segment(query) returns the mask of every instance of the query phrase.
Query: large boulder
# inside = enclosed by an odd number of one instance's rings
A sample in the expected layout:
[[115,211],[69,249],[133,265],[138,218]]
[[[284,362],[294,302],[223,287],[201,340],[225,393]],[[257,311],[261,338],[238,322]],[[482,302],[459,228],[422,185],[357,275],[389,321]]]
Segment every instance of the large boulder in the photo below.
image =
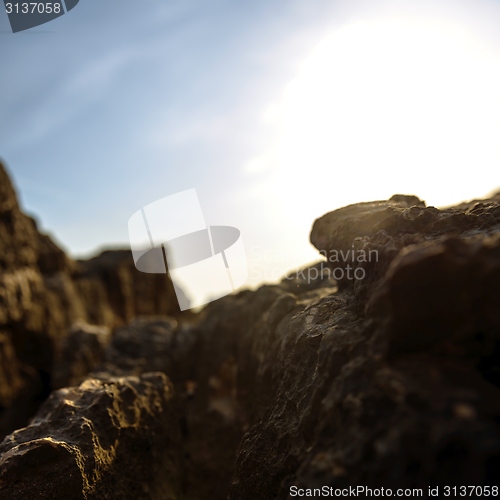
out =
[[489,199],[472,201],[444,209],[429,207],[415,196],[395,195],[389,200],[360,203],[336,210],[325,215],[314,222],[310,237],[311,242],[326,259],[326,263],[341,289],[352,288],[360,307],[364,307],[376,293],[375,288],[380,285],[390,264],[403,249],[428,242],[435,242],[452,237],[464,238],[476,235],[483,236],[497,232],[500,224],[500,192]]

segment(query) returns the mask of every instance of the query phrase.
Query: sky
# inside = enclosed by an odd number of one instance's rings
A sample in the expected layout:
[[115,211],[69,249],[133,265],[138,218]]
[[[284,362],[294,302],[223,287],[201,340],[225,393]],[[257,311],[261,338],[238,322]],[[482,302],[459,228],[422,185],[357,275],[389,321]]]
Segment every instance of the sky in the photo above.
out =
[[387,198],[396,193],[415,194],[431,205],[442,206],[486,195],[500,188],[500,0],[251,0],[146,0],[81,0],[73,10],[51,22],[13,35],[5,12],[0,12],[0,156],[13,176],[23,207],[74,257],[88,257],[103,248],[129,246],[128,220],[139,209],[161,198],[195,187],[208,225],[230,225],[240,229],[249,264],[249,287],[275,279],[318,258],[308,239],[313,221],[327,212],[350,203]]

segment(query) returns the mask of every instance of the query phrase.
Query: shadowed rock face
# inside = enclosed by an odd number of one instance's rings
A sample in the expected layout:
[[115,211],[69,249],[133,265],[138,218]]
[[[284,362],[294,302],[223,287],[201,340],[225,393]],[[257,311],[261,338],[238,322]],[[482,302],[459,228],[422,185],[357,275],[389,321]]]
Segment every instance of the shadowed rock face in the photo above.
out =
[[[339,284],[320,273],[299,273],[274,285],[225,297],[210,304],[189,323],[167,318],[136,319],[107,335],[98,356],[68,356],[68,380],[92,369],[89,379],[77,388],[63,389],[51,395],[30,426],[6,437],[0,448],[0,491],[28,499],[38,485],[39,498],[200,499],[287,499],[292,485],[305,488],[364,486],[372,488],[426,488],[430,486],[497,485],[500,455],[500,196],[441,210],[427,206],[416,197],[398,195],[389,200],[352,205],[325,215],[314,224],[310,240],[327,256],[339,251],[377,251],[377,259],[354,261],[365,273],[363,279],[341,279]],[[69,337],[66,345],[83,344],[90,352],[99,340],[85,328]],[[0,333],[0,354],[15,359],[15,348]],[[14,380],[23,369],[15,361],[0,376]],[[353,263],[335,260],[330,262],[332,269]],[[12,401],[13,393],[5,390],[1,396]],[[164,402],[161,387],[169,388]],[[321,270],[321,262],[310,269]]]
[[146,275],[135,270],[130,251],[108,251],[89,261],[73,261],[47,236],[39,232],[35,221],[20,210],[14,189],[5,170],[0,163],[0,386],[10,388],[0,390],[0,437],[25,423],[53,387],[53,365],[70,327],[77,321],[113,327],[123,324],[138,315],[177,314],[179,310],[172,285],[167,275]]

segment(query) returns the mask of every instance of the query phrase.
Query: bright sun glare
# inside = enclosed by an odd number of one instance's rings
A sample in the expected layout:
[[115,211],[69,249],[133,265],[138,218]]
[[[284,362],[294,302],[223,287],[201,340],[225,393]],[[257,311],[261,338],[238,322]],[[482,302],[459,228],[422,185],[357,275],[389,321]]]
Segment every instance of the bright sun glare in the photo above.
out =
[[444,205],[483,195],[500,186],[500,55],[463,27],[435,21],[386,19],[352,24],[335,32],[322,41],[303,64],[299,74],[288,86],[279,109],[281,128],[280,160],[281,168],[277,186],[283,190],[283,198],[291,200],[290,192],[296,194],[289,208],[298,207],[297,215],[308,223],[321,214],[349,203],[386,198],[395,193],[416,194],[432,205]]

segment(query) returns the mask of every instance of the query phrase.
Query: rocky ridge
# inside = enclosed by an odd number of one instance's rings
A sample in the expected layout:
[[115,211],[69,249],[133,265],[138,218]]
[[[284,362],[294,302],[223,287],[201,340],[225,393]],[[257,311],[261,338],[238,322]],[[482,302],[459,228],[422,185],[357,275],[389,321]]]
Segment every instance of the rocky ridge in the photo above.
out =
[[[444,209],[428,207],[415,196],[396,195],[389,200],[352,205],[324,215],[312,226],[311,241],[329,262],[320,262],[306,272],[289,276],[279,283],[219,299],[187,322],[170,317],[145,317],[97,327],[75,326],[66,332],[63,350],[74,352],[73,345],[87,346],[80,354],[62,356],[59,380],[78,385],[53,392],[29,425],[6,437],[0,447],[0,493],[10,498],[31,498],[36,490],[40,498],[249,499],[290,498],[291,488],[349,487],[422,488],[461,485],[495,485],[500,467],[500,214],[500,195]],[[12,362],[0,364],[0,372],[13,379],[23,367],[16,363],[17,351],[8,342],[0,342],[0,354]],[[344,273],[348,265],[364,272],[363,279],[348,279]]]

